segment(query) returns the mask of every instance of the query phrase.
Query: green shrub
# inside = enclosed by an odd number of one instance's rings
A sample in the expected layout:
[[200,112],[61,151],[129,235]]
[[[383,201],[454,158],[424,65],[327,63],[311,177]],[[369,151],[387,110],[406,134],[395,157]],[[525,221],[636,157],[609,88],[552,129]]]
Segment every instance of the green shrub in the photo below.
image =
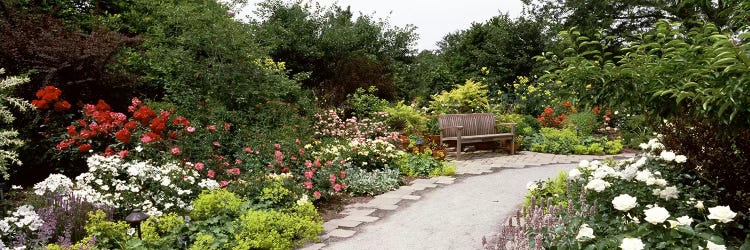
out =
[[[116,222],[108,221],[108,216],[103,210],[98,210],[95,212],[89,212],[89,219],[86,224],[85,227],[88,237],[96,237],[96,246],[101,249],[123,249],[128,239],[128,229],[131,227],[124,221],[120,221]],[[78,242],[84,244],[84,242],[88,242],[86,238]]]
[[424,176],[429,176],[435,169],[442,168],[443,164],[439,161],[435,160],[430,154],[424,153],[426,154],[403,154],[398,161],[397,165],[398,165],[401,172],[406,175],[411,177]]
[[616,140],[612,141],[607,141],[604,146],[605,153],[608,154],[620,154],[618,153],[622,152],[623,146],[621,140]]
[[346,171],[347,175],[346,179],[347,187],[347,191],[356,195],[375,195],[384,193],[398,188],[400,180],[400,173],[398,169],[389,169],[368,171],[360,168],[351,168]]
[[210,191],[203,191],[192,203],[193,209],[190,213],[191,217],[197,220],[204,220],[221,215],[234,216],[238,216],[242,211],[244,204],[243,200],[235,194],[224,189],[218,189]]
[[620,132],[621,132],[624,144],[631,148],[637,148],[642,143],[646,143],[653,135],[653,129],[649,126],[645,116],[643,115],[630,115],[632,116],[627,116],[621,119],[621,123],[619,125]]
[[566,129],[542,128],[539,133],[531,136],[524,140],[525,145],[530,145],[531,150],[535,152],[539,152],[561,154],[584,154],[601,155],[605,153],[610,154],[616,154],[622,151],[622,145],[621,140],[607,141],[605,137],[596,137],[588,136],[578,137],[573,129]]
[[525,197],[524,206],[529,206],[531,201],[532,197],[538,198],[543,197],[548,198],[552,198],[553,204],[558,205],[563,205],[563,207],[567,206],[566,192],[568,191],[568,173],[565,171],[560,171],[555,178],[551,178],[545,181],[538,181],[534,182],[535,188],[531,188]]
[[293,212],[288,213],[272,210],[249,210],[239,218],[237,231],[234,237],[237,245],[232,249],[291,249],[301,246],[309,240],[316,240],[318,235],[323,231],[322,225],[313,205],[309,202],[304,202],[297,207]]
[[413,105],[405,105],[403,101],[400,101],[393,106],[386,107],[384,110],[388,115],[386,118],[386,123],[392,128],[399,131],[403,131],[407,133],[418,133],[426,129],[427,121],[426,114],[419,108]]
[[564,127],[570,129],[577,131],[579,136],[590,135],[594,132],[600,127],[601,127],[597,120],[597,116],[591,111],[583,111],[577,113],[571,114],[567,116],[565,122]]
[[573,148],[574,154],[581,155],[588,155],[589,153],[589,147],[588,147],[584,145],[575,145]]
[[480,82],[476,82],[468,79],[463,85],[457,85],[450,91],[444,91],[433,96],[433,101],[430,102],[429,106],[432,111],[438,114],[469,113],[478,113],[486,111],[489,107],[487,85]]
[[346,104],[350,114],[359,118],[373,118],[374,113],[383,111],[389,104],[387,100],[382,99],[375,95],[378,90],[375,86],[370,86],[367,90],[360,88],[356,89],[355,93],[347,95]]
[[443,176],[450,176],[455,174],[456,170],[456,165],[454,164],[443,161],[442,163],[441,161],[441,166],[432,170],[429,175],[430,177]]

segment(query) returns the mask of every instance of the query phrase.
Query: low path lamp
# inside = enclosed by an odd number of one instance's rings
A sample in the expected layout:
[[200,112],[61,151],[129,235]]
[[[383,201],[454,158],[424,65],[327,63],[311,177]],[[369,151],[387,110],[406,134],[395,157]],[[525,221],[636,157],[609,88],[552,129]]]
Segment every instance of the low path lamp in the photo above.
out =
[[133,210],[125,219],[131,226],[136,228],[139,239],[142,239],[141,230],[140,226],[142,221],[146,220],[149,216],[148,214],[143,213],[141,209],[133,209]]

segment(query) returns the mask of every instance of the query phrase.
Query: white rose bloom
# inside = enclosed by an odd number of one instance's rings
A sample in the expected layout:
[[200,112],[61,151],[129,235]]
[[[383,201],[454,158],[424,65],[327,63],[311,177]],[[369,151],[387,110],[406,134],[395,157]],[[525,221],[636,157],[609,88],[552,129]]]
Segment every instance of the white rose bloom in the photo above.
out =
[[577,180],[581,175],[582,174],[581,171],[576,168],[572,169],[568,172],[568,179],[571,180]]
[[623,194],[616,197],[612,200],[612,203],[615,209],[626,212],[633,208],[637,206],[637,198],[631,196],[627,194]]
[[668,184],[666,180],[661,178],[659,178],[655,180],[655,184],[661,186],[666,186]]
[[687,216],[682,216],[677,218],[677,221],[679,225],[690,226],[694,221],[692,218],[686,215]]
[[644,249],[645,246],[643,242],[638,238],[624,238],[620,246],[620,249],[625,250],[640,250]]
[[649,178],[653,178],[653,176],[650,170],[646,169],[642,171],[638,171],[636,174],[635,179],[642,182],[646,182]]
[[677,155],[673,152],[669,151],[662,151],[660,155],[660,158],[665,161],[671,161],[675,160],[676,156]]
[[696,208],[700,210],[704,209],[705,208],[703,202],[704,201],[697,201],[695,205],[693,206]]
[[648,185],[649,186],[657,184],[657,179],[654,177],[650,177],[645,181],[646,185]]
[[665,200],[676,199],[679,197],[679,191],[675,186],[671,186],[665,188],[658,193],[659,197]]
[[663,223],[670,215],[668,211],[664,208],[656,206],[653,206],[655,207],[643,211],[646,217],[643,219],[650,223],[655,224]]
[[580,228],[578,233],[576,237],[576,240],[581,241],[586,241],[595,238],[594,234],[593,229],[588,226],[588,224],[582,224]]
[[729,206],[717,206],[708,209],[708,210],[710,214],[706,217],[709,219],[713,219],[723,223],[727,223],[733,220],[733,219],[737,214],[731,210]]
[[707,241],[707,246],[705,247],[709,250],[726,250],[726,247],[723,245],[716,244],[710,241]]
[[529,191],[532,191],[538,188],[538,184],[534,181],[531,181],[527,183],[526,186]]
[[589,181],[585,188],[588,189],[593,190],[597,192],[601,192],[611,185],[610,183],[600,179],[594,179],[590,181]]
[[644,150],[649,148],[649,145],[645,143],[641,143],[640,142],[639,147]]
[[675,158],[675,162],[678,163],[685,163],[687,161],[687,157],[684,155],[677,155]]
[[638,167],[637,167],[633,165],[628,165],[624,170],[619,173],[619,177],[624,180],[630,181],[631,180],[635,177],[638,171]]
[[639,168],[643,166],[646,162],[648,158],[646,157],[643,157],[639,158],[635,163],[631,164],[637,168]]
[[583,160],[579,162],[578,166],[582,168],[587,168],[589,165],[590,164],[588,160]]

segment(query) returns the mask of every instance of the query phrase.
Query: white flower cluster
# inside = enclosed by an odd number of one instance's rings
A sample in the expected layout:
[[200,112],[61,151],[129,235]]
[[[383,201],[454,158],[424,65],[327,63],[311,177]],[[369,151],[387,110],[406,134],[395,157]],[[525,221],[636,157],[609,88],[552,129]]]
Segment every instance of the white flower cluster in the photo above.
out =
[[10,235],[16,232],[21,231],[27,229],[31,231],[36,231],[45,223],[34,210],[34,207],[29,205],[24,205],[17,208],[11,215],[0,220],[0,236]]
[[34,193],[40,196],[44,196],[46,194],[50,194],[70,193],[73,186],[73,182],[67,177],[61,174],[52,174],[43,181],[38,183],[33,186]]
[[88,167],[88,172],[81,174],[75,178],[75,186],[72,180],[62,175],[53,174],[43,181],[34,185],[35,193],[41,196],[45,195],[67,193],[71,192],[77,197],[97,205],[123,209],[141,208],[146,213],[150,215],[159,215],[166,211],[181,210],[190,210],[190,201],[199,193],[200,189],[217,189],[220,185],[216,181],[209,179],[202,179],[189,163],[184,168],[173,163],[156,165],[146,161],[124,161],[118,156],[107,157],[98,155],[93,155],[87,159]]

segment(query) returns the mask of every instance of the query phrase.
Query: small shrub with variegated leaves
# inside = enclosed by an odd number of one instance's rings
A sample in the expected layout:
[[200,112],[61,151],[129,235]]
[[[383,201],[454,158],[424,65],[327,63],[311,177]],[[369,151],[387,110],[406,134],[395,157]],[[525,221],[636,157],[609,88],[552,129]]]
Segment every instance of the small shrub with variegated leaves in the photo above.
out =
[[398,188],[400,181],[400,171],[397,169],[389,169],[368,171],[360,168],[351,168],[346,171],[346,182],[348,183],[347,190],[350,193],[357,195],[378,195]]
[[[22,112],[32,108],[29,103],[22,99],[10,96],[9,93],[12,93],[14,88],[29,81],[26,77],[10,76],[0,80],[0,121],[4,124],[11,124],[15,118],[9,107],[12,107]],[[8,181],[9,177],[9,167],[12,165],[19,165],[22,163],[18,158],[18,154],[15,149],[23,144],[23,141],[17,138],[18,132],[11,128],[6,128],[5,125],[0,130],[0,177]],[[0,68],[0,75],[4,74],[4,69]]]

